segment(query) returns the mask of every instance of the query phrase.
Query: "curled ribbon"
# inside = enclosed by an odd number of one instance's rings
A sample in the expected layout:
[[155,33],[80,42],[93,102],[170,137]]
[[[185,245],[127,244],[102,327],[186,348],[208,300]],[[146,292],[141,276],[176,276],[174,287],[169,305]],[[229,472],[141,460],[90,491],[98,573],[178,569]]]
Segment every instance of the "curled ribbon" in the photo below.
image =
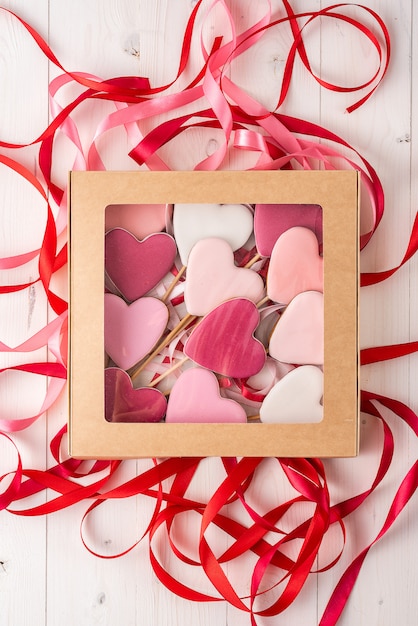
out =
[[[106,169],[99,147],[101,137],[113,128],[124,127],[130,148],[129,155],[137,165],[155,169],[170,169],[158,152],[178,135],[194,128],[220,130],[224,139],[214,152],[195,165],[195,169],[217,169],[231,150],[254,152],[254,169],[334,168],[333,159],[343,158],[347,167],[359,170],[373,213],[373,228],[361,236],[361,248],[367,244],[381,221],[384,210],[383,188],[373,167],[343,139],[323,127],[276,111],[284,103],[290,87],[294,63],[298,56],[306,70],[322,87],[338,93],[364,93],[347,111],[354,111],[370,98],[385,75],[390,58],[390,38],[384,22],[372,9],[361,7],[374,22],[375,31],[344,12],[352,4],[340,3],[312,12],[295,13],[289,0],[283,0],[285,16],[272,22],[270,1],[258,22],[238,35],[230,12],[224,0],[212,0],[206,10],[206,19],[217,5],[223,11],[230,31],[229,38],[216,36],[208,48],[201,34],[200,43],[204,63],[185,88],[174,90],[190,64],[191,41],[204,0],[197,1],[186,26],[177,74],[170,83],[152,88],[147,77],[116,77],[105,80],[87,73],[66,71],[43,38],[29,24],[7,9],[0,8],[19,21],[46,56],[63,73],[51,82],[49,91],[52,121],[38,137],[23,145],[0,141],[0,147],[15,151],[37,143],[43,182],[16,160],[0,153],[0,163],[17,173],[41,195],[46,207],[45,230],[40,248],[0,259],[0,269],[8,271],[37,258],[39,277],[26,283],[0,286],[0,295],[21,291],[40,281],[56,318],[36,334],[14,348],[0,341],[0,350],[7,352],[32,352],[45,345],[55,361],[33,362],[2,369],[0,375],[8,369],[50,378],[43,404],[37,414],[20,420],[0,419],[2,442],[15,448],[17,459],[15,468],[0,478],[0,484],[8,484],[0,494],[0,508],[20,516],[49,514],[87,499],[90,503],[81,522],[81,537],[88,550],[104,559],[124,555],[147,536],[151,563],[158,579],[176,594],[193,601],[225,601],[250,614],[253,626],[258,616],[273,616],[283,612],[299,595],[331,526],[339,525],[343,544],[333,559],[319,571],[330,569],[340,559],[346,539],[344,518],[358,508],[383,480],[391,464],[394,447],[393,433],[377,407],[381,405],[391,410],[417,435],[417,415],[398,401],[362,390],[362,410],[380,421],[383,431],[383,447],[375,478],[369,488],[348,500],[331,505],[325,466],[319,459],[276,459],[277,463],[298,495],[262,515],[252,507],[248,496],[258,469],[265,459],[221,459],[226,478],[206,502],[189,498],[187,492],[203,459],[168,459],[153,463],[152,467],[133,479],[110,489],[107,482],[116,478],[121,461],[97,461],[91,464],[66,457],[62,450],[67,428],[63,427],[49,444],[56,465],[44,471],[23,468],[17,445],[8,433],[27,428],[54,404],[64,387],[66,374],[67,303],[50,289],[52,276],[67,263],[67,246],[57,244],[66,229],[66,192],[51,178],[55,136],[62,133],[75,149],[74,169]],[[371,78],[356,86],[339,86],[320,77],[313,71],[304,42],[305,32],[319,17],[341,21],[362,34],[377,53],[378,65]],[[288,24],[293,39],[287,58],[276,109],[268,110],[227,77],[227,71],[237,58],[262,38],[267,30]],[[111,557],[92,550],[85,536],[85,521],[91,513],[108,501],[141,495],[153,498],[156,504],[147,528],[137,542]],[[343,575],[327,605],[319,626],[333,626],[339,619],[368,551],[384,536],[415,492],[417,481],[416,463],[403,479],[383,525],[373,542],[362,550]],[[188,566],[201,568],[217,594],[203,593],[176,579],[158,558],[156,536],[164,532],[173,553]],[[116,109],[101,121],[89,146],[83,146],[72,113],[85,102],[110,101]],[[175,520],[186,512],[193,512],[201,517],[198,558],[192,559],[176,545],[173,530]],[[250,551],[256,560],[248,594],[242,595],[230,582],[222,566]],[[360,352],[363,365],[416,353],[418,341],[405,344],[368,348]],[[398,267],[361,275],[363,287],[388,279],[418,251],[418,217],[414,222],[408,247]],[[295,528],[287,532],[279,527],[286,513],[308,503],[313,513]],[[277,573],[277,599],[263,609],[256,609],[259,599],[273,588],[264,586],[266,570],[273,567]],[[15,504],[47,488],[58,494],[52,500],[31,508],[11,508]],[[217,557],[210,543],[209,531],[213,524],[231,540],[224,553]],[[226,504],[241,505],[251,520],[247,526],[224,513]],[[62,105],[57,100],[66,84],[77,84],[81,91],[75,99]],[[145,135],[141,129],[141,120],[156,120],[160,114],[170,114],[167,122],[155,123]],[[292,542],[299,547],[296,558],[290,559],[283,548]],[[56,217],[51,209],[48,193],[59,208]],[[251,401],[260,401],[249,389],[243,389]],[[196,105],[192,112],[184,113],[183,106]],[[175,345],[169,347],[168,359],[174,355]],[[340,147],[350,154],[349,158],[339,153]]]

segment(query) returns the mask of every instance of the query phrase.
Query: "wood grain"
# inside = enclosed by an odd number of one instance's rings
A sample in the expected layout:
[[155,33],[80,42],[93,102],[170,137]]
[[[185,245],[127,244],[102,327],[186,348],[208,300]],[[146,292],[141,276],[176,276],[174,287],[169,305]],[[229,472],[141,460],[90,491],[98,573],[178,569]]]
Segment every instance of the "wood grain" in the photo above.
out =
[[[0,626],[108,625],[181,626],[187,624],[237,626],[249,625],[249,617],[224,603],[194,604],[172,595],[158,582],[150,567],[146,540],[123,558],[103,560],[91,555],[80,541],[79,528],[87,503],[45,518],[21,518],[3,512],[0,517]],[[369,102],[349,116],[343,112],[354,96],[322,90],[297,60],[289,96],[281,112],[322,124],[351,142],[375,167],[385,188],[386,214],[374,237],[361,256],[363,271],[387,269],[401,261],[418,203],[418,151],[412,140],[418,131],[418,79],[411,69],[418,60],[418,16],[411,0],[368,0],[363,3],[380,14],[388,25],[393,43],[392,63],[387,78]],[[60,0],[11,0],[3,3],[41,31],[67,69],[91,72],[103,78],[120,75],[148,75],[153,86],[172,80],[176,74],[185,24],[195,3],[189,0],[73,0],[67,3]],[[342,618],[340,626],[414,626],[418,612],[417,586],[417,501],[412,501],[386,537],[371,550]],[[27,34],[15,21],[0,13],[0,138],[27,142],[43,129],[48,119],[48,80],[58,74],[36,49]],[[260,618],[259,626],[279,624],[317,626],[330,594],[345,567],[378,532],[400,480],[417,455],[416,442],[402,425],[385,411],[396,437],[397,453],[387,479],[357,515],[347,521],[348,541],[342,561],[328,573],[312,576],[296,602],[279,618]],[[418,339],[418,259],[412,261],[386,283],[361,290],[361,342],[364,347]],[[322,21],[306,30],[306,43],[313,68],[342,84],[352,84],[370,75],[377,58],[365,39],[349,26]],[[40,245],[46,208],[17,177],[0,167],[0,254],[15,254]],[[141,497],[100,507],[86,523],[85,533],[90,548],[110,555],[132,545],[143,534],[152,511],[152,502]],[[275,29],[230,68],[232,79],[270,107],[277,100],[285,55],[290,42],[289,29]],[[348,497],[372,481],[379,458],[381,434],[374,419],[363,415],[361,427],[361,451],[358,459],[326,461],[331,490],[335,498]],[[0,340],[16,345],[47,322],[47,307],[40,288],[0,298]],[[400,399],[418,411],[417,358],[413,357],[362,368],[361,387]],[[46,418],[16,437],[27,467],[43,468],[51,461],[46,444],[66,419],[67,406],[64,396]],[[198,129],[170,143],[160,153],[172,169],[189,169],[222,142],[221,131]],[[0,379],[1,417],[23,415],[43,393],[42,381],[4,374]],[[292,494],[290,488],[271,460],[266,461],[250,496],[261,512]],[[125,133],[113,130],[99,140],[108,168],[135,169],[135,165],[129,160]],[[224,475],[219,459],[206,459],[200,469],[189,495],[202,498],[212,493]],[[159,535],[155,548],[182,580],[212,594],[212,590],[204,577],[176,561]],[[112,110],[110,105],[86,103],[75,116],[87,145],[102,117]],[[192,515],[174,530],[182,547],[195,557],[199,520]],[[260,16],[264,4],[233,0],[232,11],[239,28]],[[251,556],[227,567],[228,573],[243,594],[248,590]],[[59,182],[64,182],[74,156],[72,147],[64,141],[57,148],[62,158],[53,170]],[[12,272],[1,272],[1,284],[23,280],[36,273],[36,263]],[[147,460],[126,462],[120,478],[128,479],[151,464]],[[14,452],[2,441],[0,456],[2,474],[15,465]],[[318,565],[323,566],[341,546],[338,532],[321,553]],[[326,5],[318,0],[294,0],[295,10],[316,10]],[[249,167],[253,156],[235,153],[226,166]],[[196,40],[190,75],[201,66],[200,43]],[[214,13],[206,24],[205,38],[210,38],[219,26]],[[1,363],[24,362],[27,355],[0,355]],[[29,149],[19,156],[28,167],[34,167],[34,151]],[[211,541],[220,549],[225,547],[225,539],[214,532]],[[272,1],[275,16],[284,14],[281,1]],[[365,20],[365,13],[353,7],[353,14]],[[33,505],[43,501],[45,494],[33,499]]]

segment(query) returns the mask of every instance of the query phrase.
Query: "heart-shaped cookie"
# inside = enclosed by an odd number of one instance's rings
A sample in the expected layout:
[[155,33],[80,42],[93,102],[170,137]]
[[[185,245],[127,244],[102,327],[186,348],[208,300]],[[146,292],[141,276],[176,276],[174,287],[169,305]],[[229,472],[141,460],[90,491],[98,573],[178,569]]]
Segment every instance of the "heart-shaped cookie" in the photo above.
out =
[[309,291],[297,295],[286,308],[272,332],[269,345],[269,352],[272,357],[282,362],[303,365],[307,364],[316,365],[322,365],[324,360],[324,307],[323,294],[315,291]]
[[182,264],[187,267],[189,253],[195,244],[201,239],[211,237],[218,237],[226,240],[234,251],[243,246],[249,238],[253,229],[253,215],[249,208],[241,204],[180,204],[174,204],[173,219],[173,230]]
[[108,205],[105,210],[105,228],[106,232],[117,227],[125,229],[139,239],[143,239],[151,234],[160,232],[165,228],[166,222],[166,204],[130,204],[126,205],[120,204]]
[[254,221],[254,231],[257,250],[260,255],[264,257],[270,257],[274,246],[278,238],[286,231],[293,227],[298,226],[309,228],[316,236],[320,244],[322,243],[322,209],[319,205],[303,204],[258,204],[255,206]]
[[185,288],[185,302],[187,310],[190,314],[200,316],[204,315],[226,300],[237,297],[244,297],[257,303],[262,297],[264,292],[264,281],[253,269],[237,268],[234,263],[234,254],[228,242],[219,238],[205,238],[197,242],[192,249],[188,258],[187,277]]
[[126,372],[117,368],[109,368],[105,370],[105,419],[110,422],[158,422],[162,420],[166,412],[167,404],[166,398],[161,392],[154,388],[149,387],[133,388],[131,380]]
[[241,298],[236,298],[223,303],[206,315],[193,330],[184,347],[184,353],[197,364],[210,370],[229,377],[238,378],[247,378],[260,371],[266,361],[266,353],[262,344],[254,338],[253,333],[259,322],[259,313],[254,303],[247,299]]
[[267,278],[267,293],[270,299],[276,302],[286,304],[290,302],[296,295],[305,291],[318,291],[323,292],[323,259],[318,252],[318,241],[315,235],[311,230],[301,227],[294,227],[283,233],[278,239],[274,246],[270,260]]
[[159,233],[153,234],[140,241],[125,229],[115,228],[107,233],[105,239],[105,269],[110,279],[126,300],[131,302],[140,298],[156,286],[172,268],[177,251],[174,239],[166,233]]
[[247,381],[247,385],[256,392],[265,394],[273,387],[276,382],[285,376],[289,372],[294,369],[294,366],[290,364],[279,362],[273,358],[267,357],[266,362],[260,372],[251,377]]
[[132,367],[151,351],[164,332],[167,325],[169,314],[166,305],[156,298],[146,297],[139,299],[129,305],[121,298],[113,294],[104,294],[104,343],[106,352],[116,365],[126,370]]
[[213,372],[195,366],[184,371],[173,386],[168,403],[166,418],[166,422],[211,423],[244,423],[248,420],[244,409],[234,400],[224,398],[220,396],[218,381]]
[[323,373],[318,367],[307,365],[294,369],[285,376],[273,387],[264,400],[260,409],[260,421],[264,423],[288,423],[292,424],[309,423],[317,423],[323,420],[323,406],[321,402],[323,394]]

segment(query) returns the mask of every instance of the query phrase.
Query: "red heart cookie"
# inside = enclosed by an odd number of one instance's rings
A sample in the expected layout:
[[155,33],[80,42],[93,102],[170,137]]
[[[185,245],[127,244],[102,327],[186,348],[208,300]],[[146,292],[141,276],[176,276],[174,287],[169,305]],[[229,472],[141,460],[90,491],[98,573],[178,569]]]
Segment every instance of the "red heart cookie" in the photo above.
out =
[[223,303],[206,315],[194,329],[184,345],[184,353],[195,362],[205,368],[226,376],[236,378],[247,378],[259,372],[265,363],[266,355],[264,347],[258,340],[254,338],[253,333],[259,322],[259,313],[253,302],[244,298],[236,298]]
[[222,398],[219,391],[219,384],[215,375],[210,370],[192,367],[182,373],[174,385],[171,391],[167,409],[166,422],[209,423],[244,423],[248,420],[244,409],[234,400]]
[[114,294],[104,294],[104,337],[105,351],[118,366],[126,370],[132,367],[151,351],[164,332],[167,325],[169,315],[168,310],[164,303],[156,298],[148,297],[140,298],[129,305],[121,298]]
[[286,231],[293,227],[298,226],[309,228],[316,236],[319,242],[322,243],[322,209],[319,205],[301,204],[257,204],[255,207],[254,222],[254,232],[258,254],[264,257],[270,257],[274,246],[278,238]]
[[271,335],[269,346],[269,352],[272,357],[282,362],[301,365],[303,364],[322,365],[324,360],[324,309],[323,294],[318,292],[310,291],[297,295],[290,303],[280,318]]
[[203,316],[223,302],[231,298],[240,297],[247,298],[257,303],[262,297],[264,292],[264,281],[253,269],[237,268],[234,263],[234,255],[231,247],[226,240],[218,238],[205,238],[196,243],[192,249],[188,258],[187,277],[185,288],[185,302],[187,310],[191,315]]
[[267,293],[270,299],[277,303],[287,304],[298,294],[309,290],[323,292],[323,259],[318,252],[318,241],[315,235],[311,230],[301,227],[293,227],[281,235],[274,246],[270,260],[267,278]]
[[163,279],[173,266],[177,251],[174,239],[166,233],[160,233],[152,234],[141,241],[125,230],[118,227],[106,233],[105,244],[105,268],[109,277],[121,294],[130,302],[138,299],[150,291]]
[[162,420],[165,414],[167,406],[167,401],[164,395],[155,388],[145,387],[133,389],[131,380],[126,372],[117,368],[109,368],[105,370],[105,419],[110,422],[158,422]]

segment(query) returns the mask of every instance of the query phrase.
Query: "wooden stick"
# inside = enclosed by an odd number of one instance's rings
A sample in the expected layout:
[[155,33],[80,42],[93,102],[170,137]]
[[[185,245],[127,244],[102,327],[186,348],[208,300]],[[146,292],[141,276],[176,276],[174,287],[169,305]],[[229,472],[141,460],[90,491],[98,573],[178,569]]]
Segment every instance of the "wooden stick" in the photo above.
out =
[[176,363],[170,367],[164,372],[150,383],[148,386],[150,387],[154,387],[158,385],[159,383],[173,372],[182,366],[185,362],[189,360],[189,357],[184,357],[184,358],[180,360]]
[[248,263],[243,267],[246,268],[251,268],[256,262],[262,258],[260,254],[258,252]]
[[247,421],[253,421],[258,420],[260,419],[260,415],[250,415],[252,416],[247,416]]
[[187,267],[183,265],[177,274],[173,279],[171,283],[167,289],[165,293],[161,299],[162,302],[166,302],[175,287],[184,273]]
[[264,304],[270,300],[269,296],[266,296],[256,304],[257,308],[259,308]]
[[129,372],[131,379],[134,380],[139,373],[156,357],[163,348],[167,346],[170,342],[176,335],[193,321],[197,317],[188,313],[177,325],[164,339],[150,354],[144,361],[142,361]]

